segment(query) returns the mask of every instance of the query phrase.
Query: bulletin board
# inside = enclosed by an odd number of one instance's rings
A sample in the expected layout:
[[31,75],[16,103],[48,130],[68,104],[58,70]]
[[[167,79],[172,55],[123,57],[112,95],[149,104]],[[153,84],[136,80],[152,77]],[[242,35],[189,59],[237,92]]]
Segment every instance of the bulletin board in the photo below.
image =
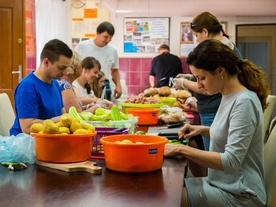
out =
[[162,44],[169,44],[170,19],[167,17],[163,18],[162,17],[158,18],[124,18],[124,53],[152,53],[157,52],[158,47]]

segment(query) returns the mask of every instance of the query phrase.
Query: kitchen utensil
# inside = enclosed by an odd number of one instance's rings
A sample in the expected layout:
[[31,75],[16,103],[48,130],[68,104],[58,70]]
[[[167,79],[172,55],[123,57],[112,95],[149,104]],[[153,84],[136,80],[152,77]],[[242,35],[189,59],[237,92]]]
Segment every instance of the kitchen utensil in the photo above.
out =
[[102,172],[102,168],[98,166],[94,166],[96,165],[96,162],[88,161],[72,163],[50,163],[38,161],[35,163],[40,166],[46,167],[63,171],[68,172],[88,172],[94,174],[101,174]]
[[162,132],[157,135],[159,136],[165,137],[170,140],[174,140],[178,141],[182,144],[187,145],[189,143],[189,139],[187,139],[179,138],[178,133],[170,133]]

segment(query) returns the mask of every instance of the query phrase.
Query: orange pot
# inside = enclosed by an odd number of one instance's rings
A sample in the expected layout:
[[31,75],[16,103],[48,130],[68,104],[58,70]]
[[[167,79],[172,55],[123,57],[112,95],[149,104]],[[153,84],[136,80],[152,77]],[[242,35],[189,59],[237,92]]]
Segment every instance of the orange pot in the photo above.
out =
[[[104,137],[100,139],[101,144],[103,144],[105,155],[105,163],[107,168],[111,170],[122,172],[131,172],[135,173],[142,172],[148,172],[156,170],[162,168],[163,160],[164,149],[165,145],[168,141],[167,138],[153,135],[123,134],[125,135],[113,135]],[[131,144],[115,143],[117,141],[121,141],[124,140],[129,140],[134,143]]]
[[137,117],[138,117],[138,125],[156,125],[158,123],[159,111],[161,109],[155,108],[129,108],[125,110],[128,114],[132,114]]
[[35,142],[35,146],[36,156],[37,160],[46,162],[57,163],[66,163],[81,162],[89,159],[91,155],[92,146],[92,142],[94,137],[96,133],[76,135],[70,134],[42,134],[30,133],[34,138]]

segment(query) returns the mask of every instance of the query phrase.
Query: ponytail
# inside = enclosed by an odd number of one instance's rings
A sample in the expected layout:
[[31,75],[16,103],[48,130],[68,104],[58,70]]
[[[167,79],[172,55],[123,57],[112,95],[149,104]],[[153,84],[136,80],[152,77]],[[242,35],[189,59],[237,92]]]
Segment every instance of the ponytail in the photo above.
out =
[[267,104],[266,99],[270,92],[269,87],[267,83],[266,77],[264,72],[252,62],[247,59],[239,60],[239,61],[237,65],[238,69],[237,72],[237,76],[240,82],[248,89],[252,91],[256,92],[257,95],[261,103],[263,110],[267,109]]

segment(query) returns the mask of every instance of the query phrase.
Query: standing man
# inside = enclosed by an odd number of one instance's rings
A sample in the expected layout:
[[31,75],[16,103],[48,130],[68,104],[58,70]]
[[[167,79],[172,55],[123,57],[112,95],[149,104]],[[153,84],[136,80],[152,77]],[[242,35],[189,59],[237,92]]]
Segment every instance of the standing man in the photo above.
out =
[[100,62],[101,66],[101,70],[107,75],[107,79],[112,80],[110,82],[111,88],[113,91],[113,97],[116,99],[120,98],[122,94],[121,83],[120,85],[119,64],[118,55],[117,51],[113,46],[109,44],[115,32],[113,25],[109,22],[102,22],[97,28],[97,33],[94,39],[85,40],[81,42],[76,46],[75,50],[84,58],[91,56],[96,58]]
[[150,86],[153,87],[171,86],[174,85],[172,81],[178,74],[182,73],[182,64],[180,58],[170,53],[170,48],[167,44],[163,44],[158,48],[159,55],[152,60],[150,73],[149,78]]
[[10,131],[10,135],[16,135],[20,133],[30,133],[31,125],[35,123],[42,123],[46,119],[50,119],[55,122],[59,121],[61,114],[65,112],[63,105],[61,92],[58,84],[56,80],[63,76],[66,68],[70,66],[70,62],[73,54],[71,49],[63,42],[57,39],[53,39],[46,43],[41,53],[40,57],[41,63],[38,69],[28,75],[20,82],[16,88],[14,96],[16,117],[13,125]]

